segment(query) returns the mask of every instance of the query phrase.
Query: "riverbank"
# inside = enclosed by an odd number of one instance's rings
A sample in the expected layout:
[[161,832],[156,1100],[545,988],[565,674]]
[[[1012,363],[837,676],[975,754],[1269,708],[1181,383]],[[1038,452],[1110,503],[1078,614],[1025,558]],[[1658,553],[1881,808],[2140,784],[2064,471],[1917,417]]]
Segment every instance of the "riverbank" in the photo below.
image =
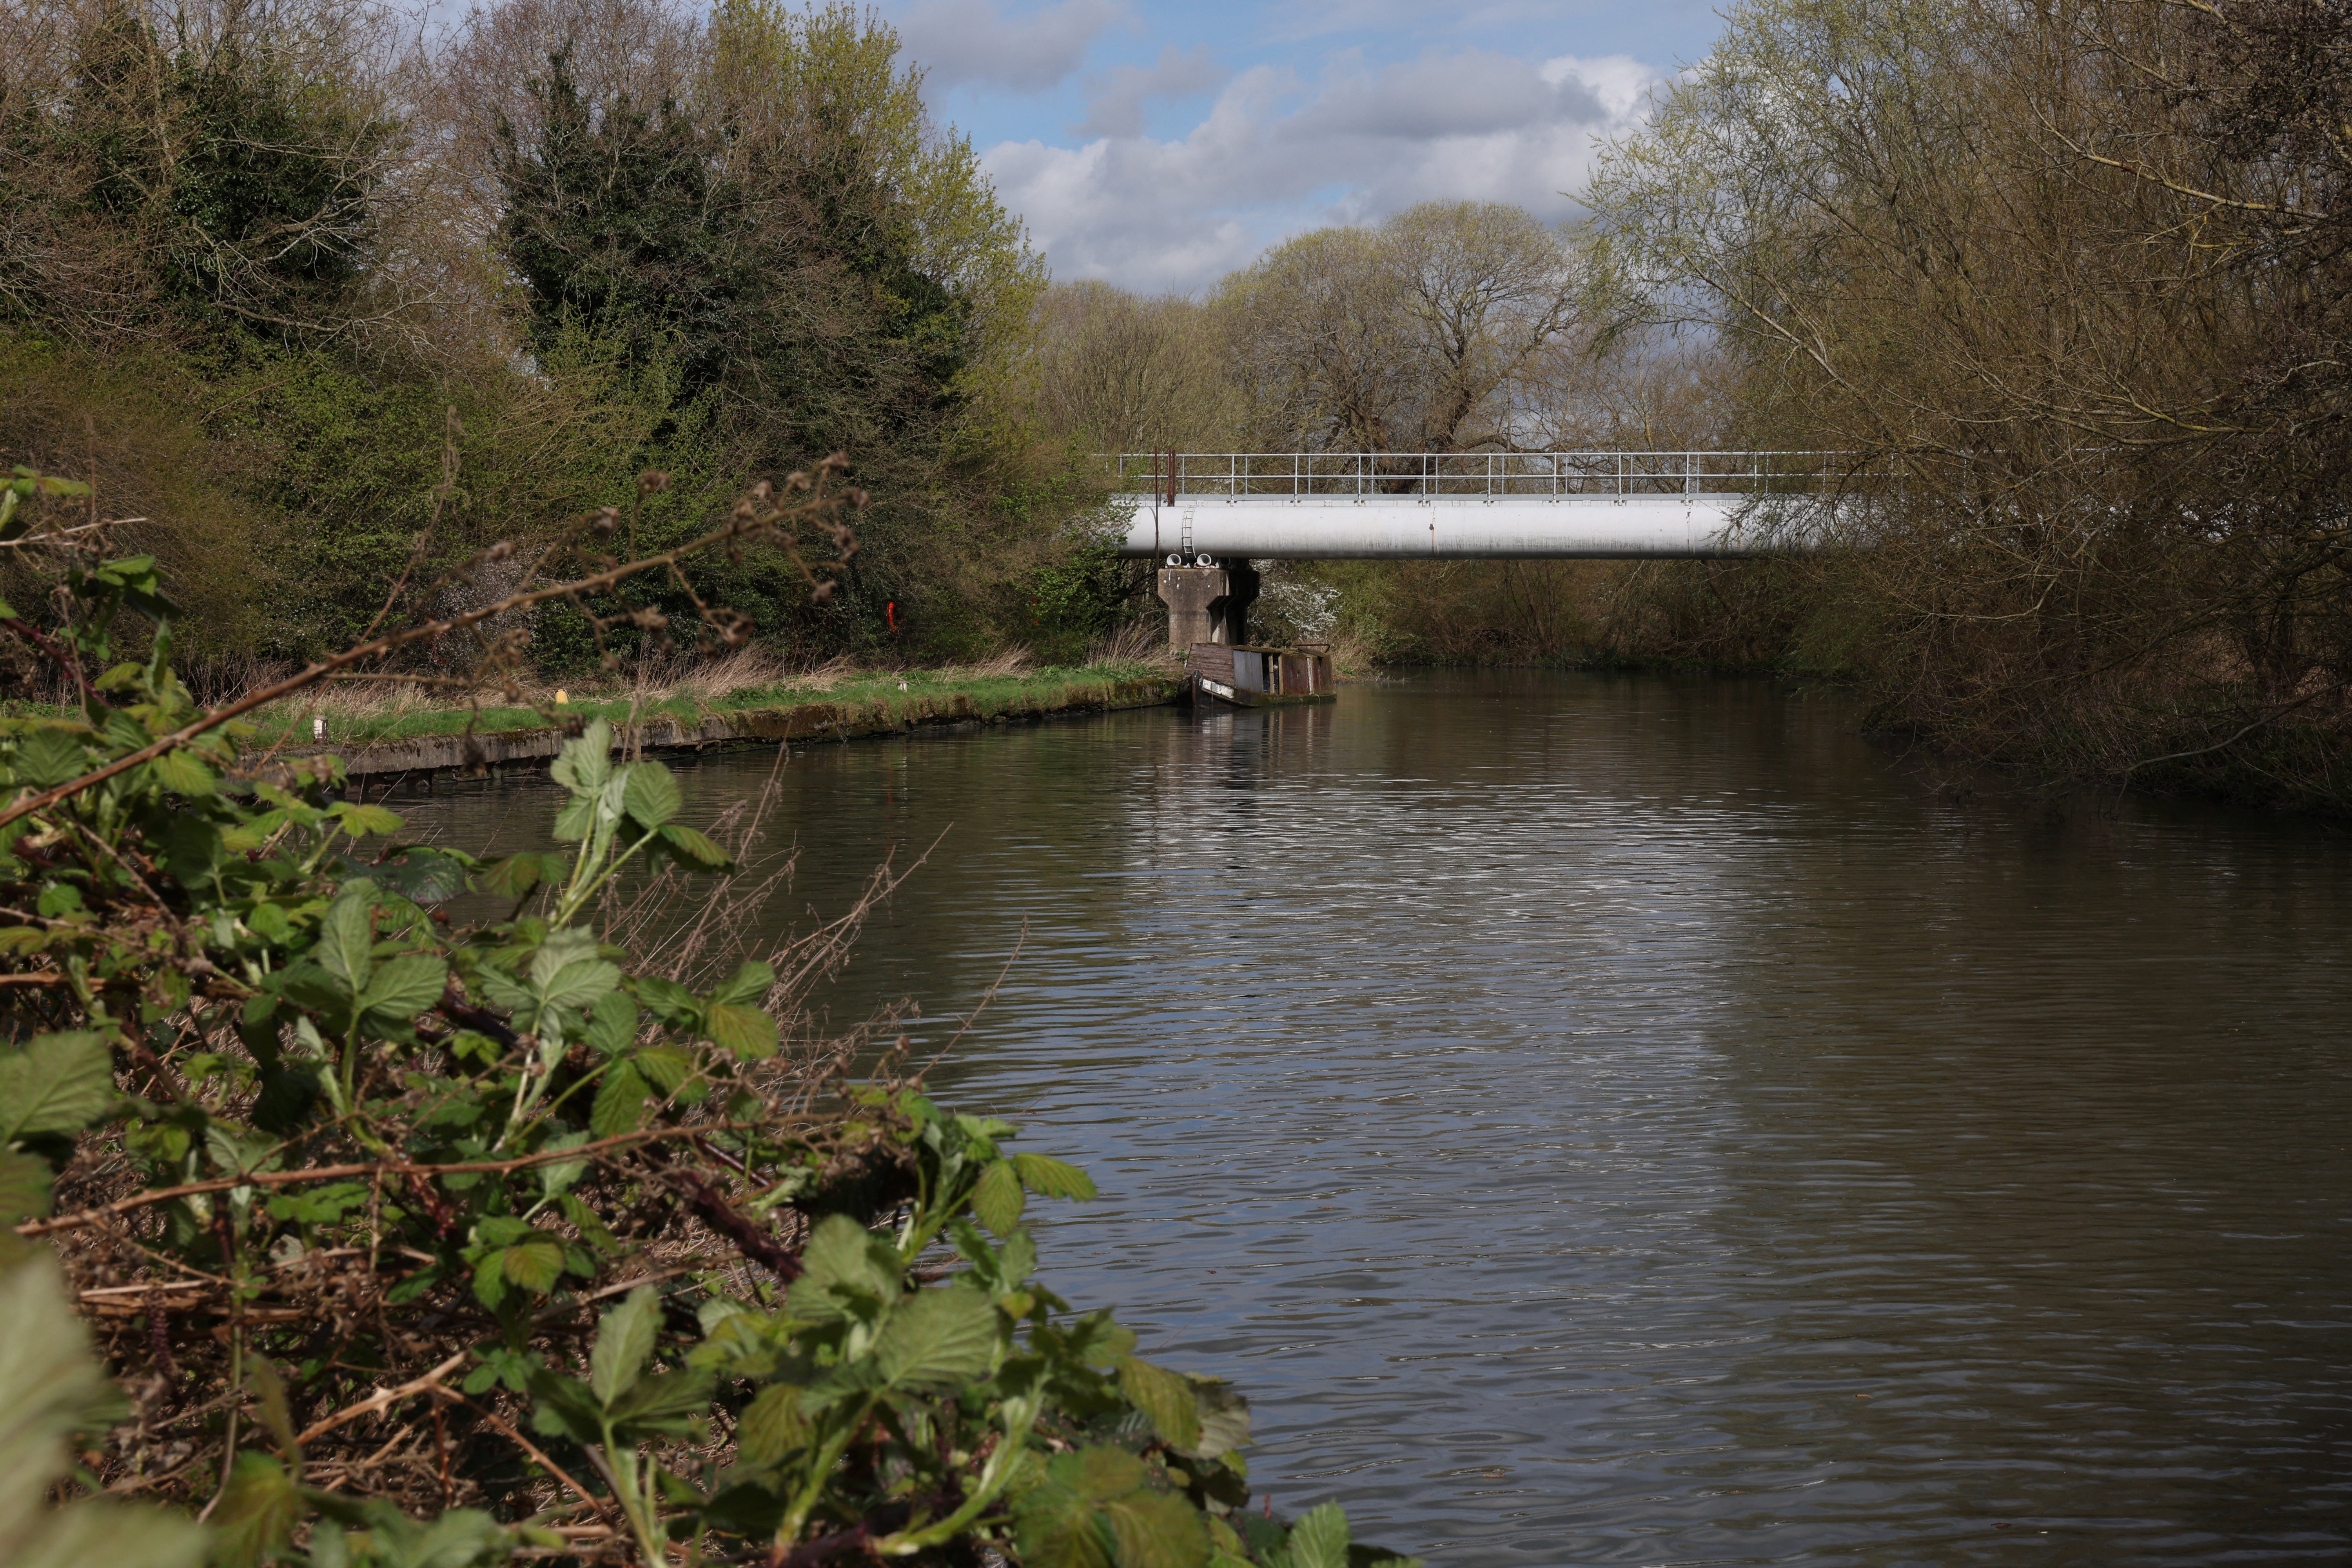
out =
[[[373,709],[286,710],[267,716],[247,752],[285,763],[333,755],[355,779],[530,766],[552,758],[582,725],[601,718],[614,726],[616,748],[634,753],[689,752],[735,746],[854,739],[1164,705],[1178,700],[1181,679],[1150,664],[1120,661],[1073,668],[906,670],[839,674],[727,689],[581,696],[536,705],[473,710],[381,704]],[[310,734],[311,719],[326,719],[328,744],[317,744]]]

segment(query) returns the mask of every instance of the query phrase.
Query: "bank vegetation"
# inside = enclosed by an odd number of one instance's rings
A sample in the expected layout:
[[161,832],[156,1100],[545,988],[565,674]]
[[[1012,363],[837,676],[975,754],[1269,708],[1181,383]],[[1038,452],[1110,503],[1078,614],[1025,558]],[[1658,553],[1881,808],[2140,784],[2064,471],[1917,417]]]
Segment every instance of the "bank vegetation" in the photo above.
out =
[[[0,447],[10,461],[91,481],[185,606],[178,658],[199,690],[219,693],[360,637],[403,571],[436,572],[497,538],[528,548],[661,474],[634,506],[628,546],[648,552],[696,533],[761,478],[779,484],[834,452],[854,452],[863,553],[827,602],[811,605],[777,559],[755,550],[710,568],[743,633],[796,667],[846,654],[875,662],[968,662],[1022,647],[1054,662],[1078,662],[1107,624],[1100,560],[1069,561],[1098,486],[1022,411],[1043,266],[961,137],[924,113],[920,73],[888,26],[865,9],[734,0],[711,9],[656,0],[504,0],[420,32],[405,9],[359,0],[0,0]],[[574,680],[613,652],[561,605],[530,618],[535,671]],[[691,608],[675,583],[636,589],[649,610]]]

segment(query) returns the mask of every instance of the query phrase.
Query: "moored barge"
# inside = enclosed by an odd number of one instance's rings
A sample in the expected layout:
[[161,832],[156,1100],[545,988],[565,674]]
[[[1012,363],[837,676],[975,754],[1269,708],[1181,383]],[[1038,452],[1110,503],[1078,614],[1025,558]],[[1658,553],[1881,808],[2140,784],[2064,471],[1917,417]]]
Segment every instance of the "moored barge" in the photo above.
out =
[[1259,707],[1335,700],[1337,694],[1328,645],[1307,644],[1295,647],[1234,646],[1204,642],[1192,644],[1185,665],[1194,703],[1218,702],[1239,707]]

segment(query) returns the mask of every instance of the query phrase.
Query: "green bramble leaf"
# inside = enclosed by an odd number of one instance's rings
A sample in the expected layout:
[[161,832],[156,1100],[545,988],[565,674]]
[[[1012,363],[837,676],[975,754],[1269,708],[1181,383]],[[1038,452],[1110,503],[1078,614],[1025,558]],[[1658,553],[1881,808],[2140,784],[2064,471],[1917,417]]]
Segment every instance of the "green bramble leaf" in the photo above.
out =
[[148,765],[152,777],[165,790],[184,796],[205,796],[216,793],[217,780],[212,770],[194,752],[182,749],[165,752]]
[[652,1046],[638,1051],[631,1059],[635,1070],[656,1093],[666,1096],[677,1093],[694,1070],[694,1057],[689,1051],[676,1046]]
[[559,1197],[559,1206],[567,1218],[595,1250],[610,1257],[619,1256],[625,1248],[593,1210],[576,1196],[567,1192]]
[[1179,1496],[1149,1489],[1147,1468],[1130,1453],[1106,1447],[1088,1447],[1056,1456],[1045,1465],[1043,1479],[1015,1504],[1015,1534],[1024,1568],[1208,1568],[1211,1548],[1206,1526],[1198,1511]]
[[545,1294],[553,1288],[562,1272],[564,1260],[561,1243],[552,1237],[535,1237],[502,1250],[500,1270],[508,1280],[537,1294]]
[[612,777],[611,758],[613,731],[608,721],[598,718],[587,726],[582,735],[567,742],[551,768],[551,778],[572,795],[593,801]]
[[1020,1152],[1012,1155],[1014,1169],[1025,1188],[1045,1196],[1086,1201],[1098,1195],[1094,1183],[1081,1169],[1064,1162],[1036,1153]]
[[777,1466],[809,1444],[814,1428],[800,1408],[801,1390],[793,1385],[772,1384],[762,1388],[742,1413],[736,1431],[740,1455],[744,1463],[760,1469]]
[[300,1489],[278,1460],[248,1450],[236,1454],[228,1481],[211,1521],[218,1533],[215,1547],[215,1563],[221,1568],[254,1568],[286,1544],[306,1510]]
[[763,1060],[774,1056],[779,1048],[779,1029],[773,1018],[759,1008],[729,1005],[712,1005],[705,1014],[705,1030],[713,1042],[736,1058],[745,1060]]
[[72,1133],[89,1124],[111,1107],[115,1100],[111,1052],[95,1031],[72,1031],[37,1035],[19,1049],[0,1051],[0,1145],[28,1136]]
[[901,1264],[895,1247],[845,1215],[835,1214],[819,1223],[803,1251],[803,1275],[791,1285],[787,1299],[794,1316],[824,1323],[869,1312],[875,1305],[895,1302],[900,1291]]
[[603,1443],[601,1407],[587,1385],[576,1379],[566,1377],[542,1366],[530,1373],[529,1384],[533,1396],[532,1419],[534,1427],[544,1436],[566,1436],[583,1445]]
[[943,1393],[984,1377],[992,1367],[999,1343],[998,1318],[990,1298],[982,1291],[959,1284],[925,1289],[900,1301],[889,1314],[874,1343],[873,1355],[886,1386],[919,1392]]
[[126,711],[116,710],[105,715],[100,730],[101,740],[121,752],[134,752],[148,745],[155,737],[136,717]]
[[667,824],[657,829],[657,837],[669,852],[672,858],[685,868],[725,872],[735,869],[735,863],[719,845],[700,831],[675,824]]
[[1293,1526],[1284,1545],[1289,1568],[1349,1568],[1349,1529],[1341,1506],[1328,1501],[1309,1511]]
[[561,1009],[572,1014],[585,1015],[598,999],[619,985],[621,971],[601,956],[599,943],[593,931],[575,927],[551,933],[532,957],[528,973],[541,1010]]
[[1247,1400],[1228,1384],[1215,1379],[1191,1378],[1201,1436],[1198,1444],[1188,1451],[1188,1457],[1198,1459],[1213,1459],[1233,1454],[1249,1442],[1252,1420]]
[[316,950],[320,965],[348,986],[353,996],[364,989],[373,971],[373,931],[371,901],[373,884],[362,883],[348,889],[330,906],[320,922]]
[[522,852],[493,861],[480,870],[478,884],[482,890],[495,897],[519,899],[541,884],[561,881],[569,868],[562,856],[541,852]]
[[464,891],[471,864],[469,858],[446,851],[414,846],[394,847],[371,868],[372,874],[384,888],[418,904],[426,906],[445,902]]
[[281,1455],[299,1464],[301,1455],[282,1376],[268,1357],[255,1355],[247,1365],[247,1383],[256,1394],[258,1416],[277,1445]]
[[607,1057],[619,1057],[635,1044],[639,1029],[639,1011],[635,999],[625,991],[616,988],[597,998],[591,1010],[585,1037],[590,1045]]
[[510,1215],[486,1215],[476,1224],[476,1237],[487,1247],[502,1247],[527,1238],[536,1234],[528,1221]]
[[611,1411],[616,1428],[625,1428],[628,1438],[638,1439],[655,1436],[683,1436],[691,1429],[691,1420],[709,1412],[715,1381],[708,1374],[690,1370],[681,1373],[657,1373],[641,1377],[612,1403]]
[[373,835],[397,834],[404,824],[402,817],[383,806],[341,802],[329,808],[331,815],[339,818],[344,832],[353,837]]
[[0,1231],[24,1221],[47,1216],[53,1205],[52,1178],[47,1163],[35,1155],[18,1151],[0,1149]]
[[1118,1568],[1207,1568],[1210,1548],[1206,1525],[1202,1514],[1186,1500],[1171,1494],[1139,1491],[1108,1503],[1102,1510],[1112,1531]]
[[597,797],[591,795],[571,797],[559,811],[551,827],[551,837],[559,842],[571,843],[587,839],[595,826]]
[[521,978],[512,977],[488,964],[479,971],[484,996],[495,1005],[510,1010],[517,1030],[544,1034],[569,1033],[621,979],[621,970],[602,956],[593,932],[576,926],[549,934],[532,955]]
[[657,828],[669,822],[683,806],[683,794],[669,769],[656,762],[642,762],[629,765],[625,771],[624,805],[629,816],[646,829]]
[[376,971],[358,997],[359,1008],[402,1026],[440,1001],[446,984],[447,966],[444,960],[433,955],[408,955],[387,960]]
[[661,1316],[657,1291],[650,1285],[640,1285],[629,1292],[621,1304],[601,1315],[591,1354],[590,1389],[608,1409],[635,1384],[646,1361],[654,1347]]
[[608,1139],[637,1131],[648,1097],[647,1086],[632,1063],[625,1061],[612,1066],[600,1084],[590,1111],[590,1128],[598,1139]]
[[515,1352],[499,1345],[492,1344],[478,1348],[475,1353],[480,1363],[467,1375],[462,1386],[467,1394],[483,1393],[500,1384],[517,1393],[526,1392],[530,1373],[541,1364],[536,1357],[527,1352]]
[[746,962],[713,992],[709,999],[713,1005],[751,1005],[762,1000],[774,984],[774,975],[772,968],[764,963]]
[[988,1230],[1001,1237],[1008,1235],[1018,1226],[1026,1203],[1022,1184],[1010,1162],[999,1160],[988,1163],[972,1192],[971,1202],[973,1214]]
[[[552,1198],[564,1193],[585,1174],[588,1162],[584,1159],[554,1163],[537,1167],[542,1195]],[[551,1140],[541,1152],[551,1152],[576,1146],[588,1141],[588,1134],[573,1131]]]
[[370,1189],[362,1184],[345,1182],[306,1190],[290,1189],[278,1192],[268,1198],[264,1205],[271,1217],[304,1224],[331,1224],[340,1221],[346,1214],[365,1207],[369,1202]]
[[47,1163],[35,1154],[0,1147],[0,1271],[14,1268],[33,1252],[33,1245],[14,1234],[14,1226],[27,1220],[47,1217],[53,1205],[51,1173]]
[[694,1027],[700,1017],[700,1003],[690,991],[677,983],[656,976],[637,976],[633,980],[637,997],[661,1022],[674,1027]]
[[277,903],[262,902],[256,905],[245,920],[248,928],[266,941],[274,944],[284,945],[293,933],[293,926],[284,909]]
[[89,760],[81,738],[88,732],[45,725],[20,733],[11,762],[14,783],[43,790],[69,782],[89,771]]
[[1133,1405],[1149,1417],[1160,1438],[1178,1452],[1190,1453],[1201,1445],[1202,1434],[1199,1404],[1191,1383],[1178,1373],[1130,1356],[1118,1364],[1118,1380],[1121,1391]]

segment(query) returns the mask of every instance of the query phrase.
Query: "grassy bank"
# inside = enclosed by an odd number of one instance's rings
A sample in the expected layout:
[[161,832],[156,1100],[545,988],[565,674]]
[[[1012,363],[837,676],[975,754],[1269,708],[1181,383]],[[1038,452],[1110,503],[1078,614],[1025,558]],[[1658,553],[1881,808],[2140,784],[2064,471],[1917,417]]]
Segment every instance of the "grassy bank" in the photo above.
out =
[[425,688],[362,689],[265,710],[248,752],[314,753],[313,720],[327,720],[326,746],[355,773],[375,773],[526,762],[552,754],[581,724],[604,719],[632,743],[654,749],[882,734],[931,725],[1002,721],[1051,714],[1144,706],[1171,700],[1176,688],[1170,673],[1152,663],[1128,658],[1072,667],[1018,668],[1004,660],[993,666],[874,671],[830,668],[782,679],[731,682],[724,666],[668,688],[642,682],[623,690],[530,692],[522,704],[475,709],[436,704]]

